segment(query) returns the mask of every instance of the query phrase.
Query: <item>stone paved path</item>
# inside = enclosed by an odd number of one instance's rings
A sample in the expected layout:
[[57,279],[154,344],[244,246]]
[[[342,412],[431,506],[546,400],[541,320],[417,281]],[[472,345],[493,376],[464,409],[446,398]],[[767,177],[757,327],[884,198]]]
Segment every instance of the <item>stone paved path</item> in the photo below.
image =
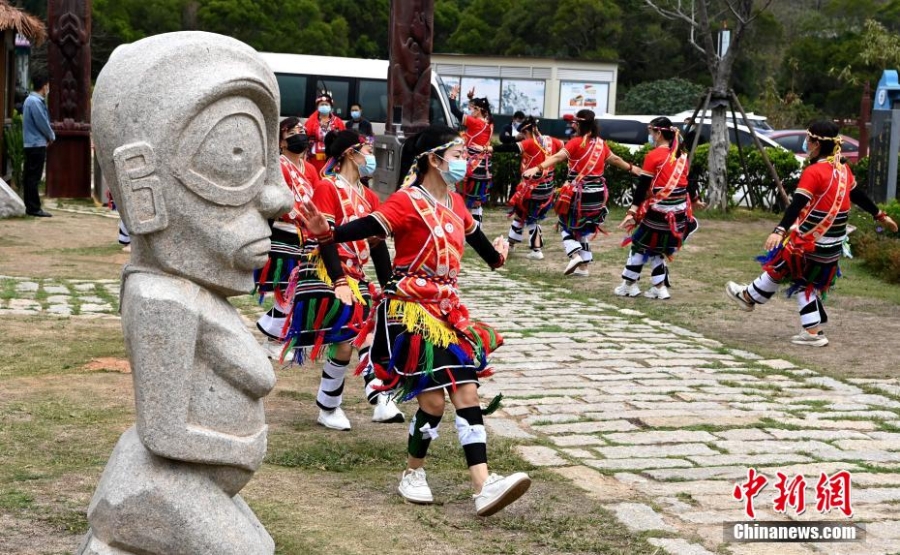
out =
[[[695,333],[644,317],[640,312],[600,302],[560,296],[566,290],[547,288],[541,291],[505,273],[468,268],[462,277],[464,299],[474,315],[497,326],[507,339],[492,361],[498,374],[481,388],[484,399],[502,391],[506,398],[503,409],[486,420],[493,434],[520,439],[519,453],[532,464],[556,471],[606,504],[624,526],[637,532],[648,532],[661,553],[676,555],[735,554],[886,554],[900,551],[900,380],[837,380],[780,360],[764,360],[755,354],[729,348]],[[815,485],[820,473],[852,472],[853,521],[866,523],[868,537],[864,543],[824,544],[723,544],[722,522],[744,520],[743,503],[731,496],[735,485],[745,480],[750,467],[771,479],[754,502],[758,520],[849,520],[835,510],[825,516],[817,511]],[[75,317],[113,315],[117,310],[118,281],[45,280],[0,276],[0,317],[11,314],[71,316]],[[782,515],[773,511],[776,472],[806,477],[806,512],[798,517],[792,508]]]
[[[553,290],[537,291],[505,274],[469,269],[463,278],[464,298],[472,313],[500,327],[507,341],[493,359],[496,376],[481,388],[485,399],[501,391],[506,397],[503,410],[486,420],[492,433],[524,440],[519,452],[534,465],[552,468],[607,504],[623,525],[634,531],[652,531],[651,543],[674,555],[696,555],[717,552],[740,554],[883,554],[900,552],[900,380],[837,380],[780,360],[764,360],[752,353],[732,349],[690,331],[645,318],[640,312],[595,301],[555,298]],[[868,537],[864,543],[772,544],[723,544],[723,522],[745,520],[743,502],[732,497],[734,486],[746,480],[749,467],[771,479],[753,503],[759,520],[849,520],[835,510],[825,515],[816,511],[816,483],[821,473],[851,472],[853,521],[866,522]],[[780,471],[790,478],[801,473],[806,480],[806,512],[798,517],[790,507],[786,516],[774,512],[776,472]]]
[[0,276],[0,317],[7,315],[35,315],[44,314],[56,316],[91,316],[95,317],[116,314],[118,309],[119,282],[115,280],[85,280],[39,279],[5,276]]

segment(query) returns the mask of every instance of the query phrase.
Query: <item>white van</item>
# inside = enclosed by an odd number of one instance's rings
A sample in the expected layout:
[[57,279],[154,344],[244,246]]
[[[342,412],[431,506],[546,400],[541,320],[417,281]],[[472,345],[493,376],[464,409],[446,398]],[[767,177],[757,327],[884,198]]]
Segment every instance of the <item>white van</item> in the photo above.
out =
[[[262,57],[276,75],[281,95],[281,117],[296,116],[305,119],[315,111],[315,97],[323,90],[328,91],[334,99],[334,112],[344,120],[349,119],[350,106],[356,102],[362,107],[363,117],[371,122],[376,135],[383,135],[388,115],[387,78],[389,62],[385,60],[348,58],[276,53],[261,53]],[[442,124],[454,127],[458,125],[456,118],[451,114],[446,89],[437,73],[432,69],[431,97],[429,118],[432,124]]]

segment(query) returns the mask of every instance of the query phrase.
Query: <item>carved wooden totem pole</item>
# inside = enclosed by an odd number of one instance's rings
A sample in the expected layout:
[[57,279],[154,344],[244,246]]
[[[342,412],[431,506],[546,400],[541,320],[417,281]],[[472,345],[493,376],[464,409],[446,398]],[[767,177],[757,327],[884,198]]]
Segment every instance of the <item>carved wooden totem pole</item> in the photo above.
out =
[[397,134],[395,114],[398,108],[402,110],[401,115],[402,132],[407,135],[420,131],[429,125],[429,108],[431,88],[431,56],[433,48],[434,0],[393,0],[391,4],[390,53],[390,62],[388,80],[388,96],[389,118],[387,129],[388,134]]
[[83,198],[91,196],[91,144],[90,129],[91,61],[90,48],[91,26],[91,0],[48,0],[49,45],[48,54],[50,89],[48,104],[51,122],[57,137],[56,142],[48,149],[47,170],[47,197]]

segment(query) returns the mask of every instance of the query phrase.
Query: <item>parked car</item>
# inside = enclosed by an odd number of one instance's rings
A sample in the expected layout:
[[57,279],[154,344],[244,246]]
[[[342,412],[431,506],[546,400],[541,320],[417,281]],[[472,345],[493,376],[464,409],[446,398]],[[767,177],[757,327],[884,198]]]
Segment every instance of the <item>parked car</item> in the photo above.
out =
[[[807,155],[803,150],[802,145],[808,133],[803,129],[793,129],[791,130],[778,130],[769,134],[768,137],[782,146],[793,152],[798,156],[805,159]],[[849,163],[854,164],[859,160],[859,141],[847,135],[841,135],[843,140],[841,150],[843,155]]]
[[[768,123],[766,117],[749,112],[746,117],[750,124],[758,133],[767,134],[774,130]],[[694,111],[692,110],[681,112],[669,117],[675,123],[681,124],[693,116]],[[711,116],[709,112],[705,112],[702,116],[697,115],[701,123],[709,124],[711,121]],[[738,125],[744,125],[743,117],[738,112],[734,112],[738,120]],[[733,125],[734,119],[730,110],[727,113],[727,121]]]

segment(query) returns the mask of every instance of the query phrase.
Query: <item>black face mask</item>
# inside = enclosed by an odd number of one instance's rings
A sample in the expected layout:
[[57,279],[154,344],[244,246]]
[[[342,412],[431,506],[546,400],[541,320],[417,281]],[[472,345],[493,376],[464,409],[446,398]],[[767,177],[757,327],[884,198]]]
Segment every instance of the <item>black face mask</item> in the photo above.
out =
[[308,138],[306,135],[299,134],[288,137],[286,140],[287,146],[287,150],[295,154],[299,154],[305,151],[308,146]]

